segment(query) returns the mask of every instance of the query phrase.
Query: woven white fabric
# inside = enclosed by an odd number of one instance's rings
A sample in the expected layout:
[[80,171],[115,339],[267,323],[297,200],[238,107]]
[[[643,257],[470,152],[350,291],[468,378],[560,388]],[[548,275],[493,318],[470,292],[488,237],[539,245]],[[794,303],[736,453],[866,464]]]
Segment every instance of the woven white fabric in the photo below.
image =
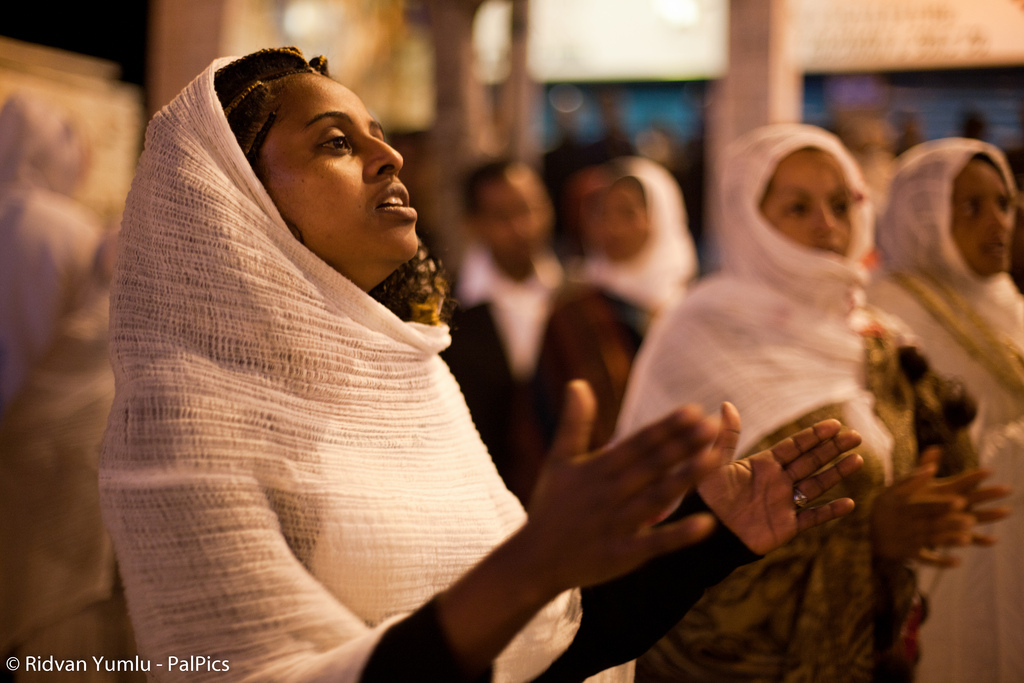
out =
[[[152,120],[125,212],[111,303],[111,344],[117,391],[104,446],[100,478],[104,516],[117,550],[141,652],[155,662],[194,655],[229,661],[229,672],[156,670],[157,677],[186,681],[356,680],[383,630],[390,622],[427,602],[524,522],[524,511],[503,485],[475,430],[457,385],[437,353],[449,343],[448,329],[403,322],[295,241],[236,144],[214,93],[213,75],[219,59]],[[522,631],[496,662],[495,681],[527,681],[563,651],[579,626],[578,592],[565,593],[550,604]]]
[[[887,274],[868,289],[871,302],[895,314],[914,330],[932,365],[942,373],[960,378],[978,402],[979,412],[970,432],[982,464],[994,470],[993,482],[1011,485],[1013,514],[991,530],[1000,540],[996,547],[961,550],[961,566],[948,572],[923,571],[922,586],[930,591],[930,611],[921,633],[922,658],[919,670],[921,680],[939,682],[970,681],[1008,683],[1024,679],[1024,519],[1024,392],[983,358],[972,352],[949,329],[954,323],[975,341],[988,337],[1024,356],[1024,300],[1005,273],[986,278],[975,275],[965,263],[951,236],[953,181],[973,155],[983,152],[997,164],[1012,193],[1014,181],[1000,150],[978,140],[946,139],[918,145],[899,159],[889,209],[879,221],[878,237]],[[947,306],[950,315],[939,319],[898,282],[897,274],[910,274],[927,295]],[[979,316],[988,330],[980,330],[972,321]],[[1018,361],[1018,378],[1024,372]]]
[[759,129],[744,136],[730,148],[720,185],[723,270],[697,283],[679,304],[655,321],[637,357],[616,431],[621,435],[649,423],[681,403],[696,403],[714,414],[725,399],[735,404],[744,420],[738,455],[768,434],[819,407],[842,403],[850,426],[857,429],[874,452],[885,458],[891,451],[891,436],[872,413],[874,399],[864,388],[864,351],[859,329],[869,321],[860,304],[865,273],[856,261],[868,252],[871,242],[871,208],[865,198],[853,206],[851,250],[847,258],[806,247],[780,234],[760,213],[759,204],[778,163],[792,152],[809,147],[825,150],[838,160],[853,193],[865,196],[865,187],[853,159],[832,134],[806,125],[780,125]]
[[625,157],[614,162],[619,177],[632,176],[640,182],[644,190],[651,232],[640,252],[626,263],[612,261],[600,254],[586,253],[582,274],[587,282],[649,312],[659,311],[684,292],[686,286],[697,274],[698,266],[695,246],[689,232],[687,216],[682,194],[677,182],[665,168],[650,160],[638,157]]

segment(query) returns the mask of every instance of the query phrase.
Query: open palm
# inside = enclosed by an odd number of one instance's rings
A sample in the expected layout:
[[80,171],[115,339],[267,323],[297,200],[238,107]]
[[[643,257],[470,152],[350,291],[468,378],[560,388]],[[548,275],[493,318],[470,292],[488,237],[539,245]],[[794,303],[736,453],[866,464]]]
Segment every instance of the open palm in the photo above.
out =
[[790,541],[797,533],[852,512],[854,504],[850,498],[841,498],[818,507],[798,509],[794,502],[794,492],[797,488],[811,501],[860,468],[864,462],[858,454],[847,455],[819,473],[819,470],[862,442],[858,433],[843,427],[837,420],[824,420],[748,458],[733,461],[740,428],[739,414],[733,404],[725,403],[722,408],[721,428],[713,448],[726,464],[704,477],[698,485],[698,492],[716,516],[754,552],[764,554]]

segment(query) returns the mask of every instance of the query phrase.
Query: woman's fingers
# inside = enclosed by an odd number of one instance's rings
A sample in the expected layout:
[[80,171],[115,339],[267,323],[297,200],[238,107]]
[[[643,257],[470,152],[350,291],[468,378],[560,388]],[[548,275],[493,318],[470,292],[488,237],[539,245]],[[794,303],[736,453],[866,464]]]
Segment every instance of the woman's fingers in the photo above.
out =
[[564,406],[549,457],[555,460],[569,460],[587,452],[590,438],[597,411],[596,399],[590,386],[585,380],[573,380],[566,385]]
[[923,548],[916,553],[914,557],[919,563],[942,568],[950,568],[958,566],[961,560],[956,556],[929,549]]
[[931,446],[926,448],[919,455],[917,466],[933,465],[939,466],[943,452],[942,446]]
[[[626,548],[637,542],[651,519],[662,513],[702,477],[719,465],[710,447],[719,433],[718,418],[706,418],[698,406],[683,407],[625,439],[599,451],[588,452],[587,447],[597,405],[588,384],[576,380],[567,386],[566,404],[550,458],[531,502],[530,516],[536,520],[552,521],[557,525],[568,515],[585,517],[597,535],[614,545]],[[659,542],[645,540],[642,549]],[[678,527],[681,537],[686,527]]]
[[1010,487],[1003,485],[994,486],[976,489],[967,494],[968,507],[972,507],[977,505],[1004,498],[1010,495],[1011,491]]
[[964,494],[968,494],[976,490],[979,484],[985,479],[991,476],[991,471],[986,469],[972,469],[956,475],[937,480],[932,487],[932,491],[939,493]]
[[827,420],[818,423],[812,427],[804,430],[774,446],[771,451],[777,462],[782,465],[795,483],[802,480],[834,460],[843,453],[860,444],[860,435],[853,431],[843,428],[837,420]]
[[976,520],[972,514],[956,511],[939,513],[937,508],[930,503],[923,505],[913,503],[905,507],[899,518],[908,551],[915,551],[922,548],[936,548],[969,545],[971,541]]
[[[812,476],[798,481],[795,485],[808,499],[812,500],[833,487],[843,479],[861,468],[864,461],[860,454],[851,454],[844,457],[833,466]],[[851,498],[841,498],[820,506],[803,510],[797,514],[797,527],[800,532],[850,513],[856,506]],[[837,447],[847,451],[846,443],[853,447],[860,444],[860,437],[854,432],[848,432],[849,436],[838,443]]]
[[889,490],[895,495],[908,498],[920,491],[924,490],[933,479],[937,470],[937,464],[932,462],[918,466],[909,474],[889,487]]
[[[787,438],[774,445],[770,450],[772,454],[780,465],[785,467],[802,456],[838,434],[842,427],[838,420],[831,419],[822,421]],[[833,457],[840,453],[836,452]]]
[[1001,506],[993,508],[972,508],[969,506],[968,508],[974,516],[979,524],[990,523],[1004,519],[1010,515],[1012,511],[1011,506]]
[[803,510],[797,514],[797,526],[798,532],[802,532],[813,527],[843,516],[852,512],[855,506],[854,501],[849,498],[840,498],[821,506]]
[[662,420],[646,428],[602,452],[600,465],[608,478],[617,481],[621,496],[628,498],[666,476],[669,472],[680,473],[692,480],[698,477],[708,469],[708,462],[697,457],[711,452],[709,448],[719,433],[718,418],[705,418],[701,410],[695,406],[687,406],[674,412]]
[[928,520],[939,519],[944,516],[966,509],[966,500],[959,496],[937,496],[935,497],[924,497],[907,501],[903,515],[904,519],[919,519]]
[[678,500],[681,495],[717,464],[710,447],[718,433],[718,419],[705,417],[698,407],[683,408],[615,445],[591,453],[586,450],[595,405],[591,391],[583,382],[574,382],[567,390],[567,404],[556,443],[540,477],[530,504],[526,530],[553,559],[559,586],[591,585],[625,573],[658,555],[703,540],[715,525],[712,517],[704,515],[652,528],[648,522]]
[[720,429],[712,448],[721,464],[727,464],[735,459],[736,449],[740,435],[741,423],[739,412],[731,402],[722,402],[720,416]]
[[[977,523],[990,523],[1003,519],[1009,515],[1011,511],[1009,506],[987,507],[979,507],[984,504],[1004,498],[1010,494],[1011,490],[1008,486],[1000,485],[979,488],[979,484],[991,474],[990,470],[979,469],[966,472],[943,480],[935,485],[931,490],[950,495],[954,495],[965,501],[964,509],[972,514]],[[975,535],[979,538],[974,543],[980,545],[989,544],[990,537],[980,534]]]
[[682,465],[653,481],[645,488],[636,492],[621,503],[622,525],[633,529],[647,527],[666,516],[678,505],[682,496],[695,486],[695,482],[720,467],[716,457],[711,450],[706,449]]
[[863,464],[863,458],[857,454],[846,455],[834,465],[812,476],[794,482],[794,487],[800,490],[809,500],[813,500],[836,485],[844,478],[856,472]]
[[643,547],[639,550],[645,557],[645,561],[703,541],[710,535],[717,525],[715,517],[707,512],[689,515],[671,523],[644,529],[637,534],[637,542]]
[[819,422],[812,426],[801,431],[790,437],[801,453],[805,453],[816,447],[837,435],[843,429],[841,424],[838,420],[830,419]]
[[[994,536],[975,531],[976,525],[1000,520],[1011,512],[1007,506],[988,510],[976,510],[960,512],[947,512],[943,514],[927,515],[919,508],[917,517],[924,522],[925,528],[921,544],[926,547],[962,546],[970,545],[985,546],[993,545],[997,540]],[[932,507],[932,513],[936,508]]]
[[929,536],[929,542],[922,544],[923,547],[963,547],[971,544],[973,534],[968,531],[957,531],[951,530],[946,532],[933,534]]
[[979,533],[975,532],[972,536],[971,541],[971,545],[983,547],[989,547],[997,543],[998,538],[992,535]]

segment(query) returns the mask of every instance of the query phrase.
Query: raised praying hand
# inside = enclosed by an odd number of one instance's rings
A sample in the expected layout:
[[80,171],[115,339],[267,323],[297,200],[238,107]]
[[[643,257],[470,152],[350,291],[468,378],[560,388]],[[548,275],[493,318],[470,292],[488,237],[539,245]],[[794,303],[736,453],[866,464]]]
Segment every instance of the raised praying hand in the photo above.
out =
[[563,590],[605,583],[639,568],[650,560],[706,539],[716,526],[714,515],[700,512],[655,525],[654,521],[676,507],[685,493],[697,487],[711,510],[754,552],[765,553],[792,538],[799,531],[850,512],[854,502],[843,498],[816,509],[796,510],[795,486],[810,500],[861,466],[860,456],[848,456],[829,469],[815,472],[861,441],[855,433],[841,430],[838,421],[826,421],[744,461],[731,462],[739,427],[739,417],[731,404],[724,407],[721,419],[707,416],[697,406],[685,406],[611,446],[595,451],[587,450],[597,405],[587,382],[571,381],[557,437],[531,497],[527,522],[437,598],[438,619],[468,679],[479,675],[522,626],[546,603]]
[[584,381],[571,382],[558,437],[532,496],[525,536],[532,536],[537,547],[547,547],[548,568],[562,588],[599,583],[630,571],[652,558],[703,540],[714,529],[714,518],[703,513],[653,526],[652,522],[695,487],[714,514],[754,552],[763,554],[790,540],[798,532],[849,513],[855,505],[846,497],[812,509],[796,509],[795,490],[812,500],[862,466],[860,455],[846,456],[824,471],[817,471],[860,443],[859,434],[842,428],[838,421],[826,420],[783,441],[771,449],[740,461],[732,462],[740,425],[738,413],[731,404],[724,404],[721,418],[706,417],[697,406],[686,406],[617,443],[593,453],[586,450],[595,409],[594,396]]
[[946,548],[970,545],[992,545],[995,541],[994,537],[976,530],[976,526],[1003,519],[1010,514],[1010,507],[985,505],[1009,495],[1010,489],[1005,485],[980,486],[993,473],[986,469],[972,469],[953,476],[940,479],[935,477],[941,450],[934,446],[924,452],[915,470],[885,489],[875,500],[871,515],[873,549],[877,556],[898,560],[910,560],[941,567],[953,567],[959,564],[959,557],[946,552]]
[[[814,499],[860,468],[864,460],[854,453],[838,459],[847,451],[859,445],[862,439],[856,432],[843,427],[837,420],[824,420],[776,444],[772,448],[743,459],[732,461],[740,429],[740,417],[732,403],[722,405],[720,431],[713,448],[723,465],[700,480],[697,490],[716,516],[754,552],[764,554],[791,540],[797,533],[847,514],[854,509],[854,501],[848,498],[840,498],[818,507],[805,507],[807,502]],[[835,460],[834,466],[820,470]]]

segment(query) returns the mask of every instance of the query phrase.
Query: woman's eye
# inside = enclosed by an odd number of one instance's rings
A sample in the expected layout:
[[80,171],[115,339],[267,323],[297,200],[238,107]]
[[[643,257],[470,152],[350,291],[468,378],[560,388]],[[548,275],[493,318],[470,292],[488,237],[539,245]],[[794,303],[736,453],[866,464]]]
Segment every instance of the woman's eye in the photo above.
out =
[[977,212],[977,203],[971,200],[965,200],[954,206],[955,212],[958,215],[964,218],[971,218],[975,216]]
[[335,150],[351,151],[351,146],[347,137],[343,135],[338,135],[330,139],[323,144],[328,147]]
[[1006,195],[1003,195],[998,198],[997,202],[1000,212],[1007,213],[1014,207],[1014,203],[1010,196]]
[[787,211],[790,215],[797,216],[805,216],[808,212],[808,206],[803,203],[797,203],[789,205]]
[[845,200],[841,200],[832,203],[832,209],[833,215],[840,217],[846,216],[849,211],[849,202]]

